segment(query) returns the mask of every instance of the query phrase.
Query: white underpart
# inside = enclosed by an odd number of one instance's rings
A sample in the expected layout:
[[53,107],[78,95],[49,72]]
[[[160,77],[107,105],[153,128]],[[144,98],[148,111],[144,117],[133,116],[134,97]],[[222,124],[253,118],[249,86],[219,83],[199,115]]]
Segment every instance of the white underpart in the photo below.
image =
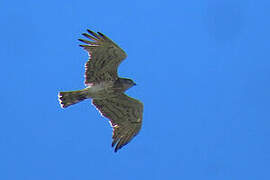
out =
[[93,84],[88,85],[88,87],[87,88],[90,93],[96,93],[101,90],[103,90],[107,87],[112,86],[112,83],[110,82],[101,82],[101,83],[93,85]]

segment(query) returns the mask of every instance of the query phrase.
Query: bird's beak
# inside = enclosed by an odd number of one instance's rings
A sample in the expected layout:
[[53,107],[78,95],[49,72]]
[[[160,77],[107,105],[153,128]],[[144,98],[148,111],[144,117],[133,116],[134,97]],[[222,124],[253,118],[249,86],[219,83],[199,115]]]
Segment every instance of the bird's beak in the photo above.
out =
[[138,84],[134,83],[134,87],[135,86]]

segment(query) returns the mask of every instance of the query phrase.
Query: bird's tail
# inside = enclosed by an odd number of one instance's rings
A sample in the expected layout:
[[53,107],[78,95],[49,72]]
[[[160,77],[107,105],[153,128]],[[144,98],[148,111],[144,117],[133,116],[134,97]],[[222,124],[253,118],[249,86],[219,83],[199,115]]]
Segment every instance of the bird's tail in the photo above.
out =
[[84,100],[88,98],[88,93],[86,89],[81,89],[83,90],[74,91],[60,92],[58,95],[59,101],[62,108],[65,108],[71,105],[75,104]]

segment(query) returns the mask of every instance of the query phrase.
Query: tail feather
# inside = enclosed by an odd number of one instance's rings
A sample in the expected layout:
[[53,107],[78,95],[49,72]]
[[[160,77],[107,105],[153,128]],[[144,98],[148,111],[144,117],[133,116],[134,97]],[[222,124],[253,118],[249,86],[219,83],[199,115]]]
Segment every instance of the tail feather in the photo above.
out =
[[65,108],[71,105],[75,104],[84,100],[88,98],[88,94],[86,90],[77,90],[79,91],[74,91],[60,92],[58,95],[60,104],[62,108]]

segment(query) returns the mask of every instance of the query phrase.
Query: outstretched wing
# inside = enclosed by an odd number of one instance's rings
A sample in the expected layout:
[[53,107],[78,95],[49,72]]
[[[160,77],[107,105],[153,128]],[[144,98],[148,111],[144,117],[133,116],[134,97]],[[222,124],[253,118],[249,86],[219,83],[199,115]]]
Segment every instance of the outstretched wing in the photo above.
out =
[[87,44],[85,45],[79,45],[82,47],[89,53],[89,59],[86,64],[85,67],[86,71],[85,72],[85,84],[89,84],[104,81],[113,81],[117,79],[118,78],[117,69],[120,63],[125,59],[127,55],[126,54],[120,47],[107,37],[101,33],[100,32],[96,33],[90,30],[87,30],[89,34],[85,33],[81,34],[88,38],[92,40],[92,41],[85,40],[83,39],[78,39],[81,41]]
[[92,103],[95,105],[102,115],[110,119],[111,126],[113,127],[113,134],[112,138],[113,138],[112,146],[113,148],[116,144],[115,151],[116,152],[130,141],[136,135],[137,135],[141,128],[142,124],[143,104],[139,101],[128,96],[122,93],[120,95],[114,98],[102,99],[93,99]]

